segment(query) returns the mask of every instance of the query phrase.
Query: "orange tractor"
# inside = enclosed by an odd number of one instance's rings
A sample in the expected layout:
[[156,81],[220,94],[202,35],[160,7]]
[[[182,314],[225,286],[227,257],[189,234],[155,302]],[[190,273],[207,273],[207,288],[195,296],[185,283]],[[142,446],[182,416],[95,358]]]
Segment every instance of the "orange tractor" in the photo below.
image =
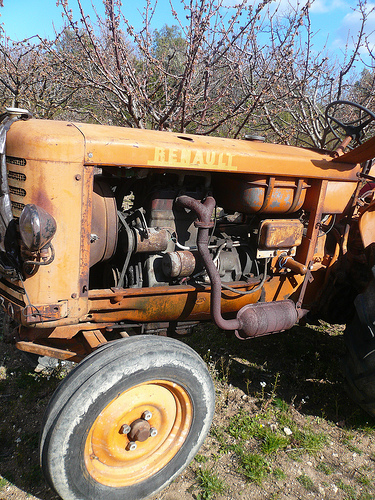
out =
[[375,416],[375,282],[374,278],[375,204],[373,197],[375,138],[363,143],[364,131],[371,128],[375,115],[361,105],[337,100],[326,108],[330,139],[337,139],[338,147],[333,151],[268,144],[259,137],[248,137],[244,140],[35,119],[26,110],[8,109],[0,118],[1,187],[0,198],[0,301],[5,314],[4,334],[19,349],[36,358],[46,356],[78,363],[56,390],[46,412],[41,433],[40,460],[47,481],[64,500],[92,499],[143,499],[161,490],[187,466],[199,449],[209,429],[214,410],[214,387],[204,362],[192,349],[171,336],[188,331],[201,321],[211,320],[222,330],[232,332],[242,341],[291,328],[298,321],[324,321],[347,323],[345,338],[348,348],[346,376],[358,403]]

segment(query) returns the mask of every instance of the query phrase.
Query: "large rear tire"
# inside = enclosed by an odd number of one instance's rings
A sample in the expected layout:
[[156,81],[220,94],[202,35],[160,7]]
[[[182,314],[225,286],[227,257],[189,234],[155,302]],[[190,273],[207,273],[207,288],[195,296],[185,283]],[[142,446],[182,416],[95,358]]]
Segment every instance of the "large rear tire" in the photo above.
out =
[[359,404],[366,412],[375,417],[375,340],[373,330],[369,325],[362,323],[357,314],[352,322],[348,325],[344,333],[344,337],[347,349],[347,354],[344,360],[344,374],[348,385],[350,397]]
[[214,387],[206,366],[199,356],[189,347],[174,339],[152,336],[138,336],[119,340],[105,346],[83,360],[65,379],[54,394],[46,411],[40,445],[40,456],[42,468],[48,482],[64,500],[96,500],[104,498],[111,500],[140,500],[158,492],[171,482],[190,462],[201,446],[210,427],[214,410]]

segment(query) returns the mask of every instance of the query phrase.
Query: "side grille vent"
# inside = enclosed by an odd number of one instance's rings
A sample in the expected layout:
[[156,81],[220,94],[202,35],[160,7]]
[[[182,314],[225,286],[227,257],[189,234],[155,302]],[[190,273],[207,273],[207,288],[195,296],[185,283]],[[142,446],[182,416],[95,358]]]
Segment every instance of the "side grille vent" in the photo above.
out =
[[12,201],[11,202],[12,207],[16,210],[22,211],[25,206],[24,204]]
[[6,156],[6,163],[21,166],[26,166],[26,160],[22,158],[19,158],[10,156]]
[[19,181],[24,182],[26,181],[26,176],[24,173],[12,171],[8,171],[8,178],[10,179]]
[[17,196],[24,197],[26,196],[26,190],[17,187],[9,186],[10,193]]

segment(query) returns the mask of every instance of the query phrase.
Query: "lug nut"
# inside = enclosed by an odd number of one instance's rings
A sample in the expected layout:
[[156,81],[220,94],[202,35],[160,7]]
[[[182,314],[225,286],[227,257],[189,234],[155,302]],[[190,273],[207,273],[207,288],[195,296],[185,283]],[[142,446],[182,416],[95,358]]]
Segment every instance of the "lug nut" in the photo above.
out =
[[136,443],[131,441],[131,443],[130,441],[126,447],[126,450],[129,451],[135,451],[137,449],[137,445]]
[[152,417],[152,413],[150,411],[146,411],[142,414],[142,418],[147,421],[151,419]]
[[150,429],[150,436],[153,437],[157,436],[158,432],[156,428],[152,427]]
[[123,424],[120,429],[120,434],[128,434],[130,432],[131,428],[128,424]]

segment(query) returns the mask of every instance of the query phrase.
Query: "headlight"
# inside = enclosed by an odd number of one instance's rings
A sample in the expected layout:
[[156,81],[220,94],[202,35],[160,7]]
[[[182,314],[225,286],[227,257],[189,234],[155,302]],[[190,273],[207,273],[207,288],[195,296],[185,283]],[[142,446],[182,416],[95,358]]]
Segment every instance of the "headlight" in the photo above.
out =
[[42,208],[33,204],[28,204],[23,209],[19,221],[19,228],[21,237],[24,244],[31,252],[35,252],[39,251],[48,245],[52,239],[56,231],[56,221],[51,215]]

